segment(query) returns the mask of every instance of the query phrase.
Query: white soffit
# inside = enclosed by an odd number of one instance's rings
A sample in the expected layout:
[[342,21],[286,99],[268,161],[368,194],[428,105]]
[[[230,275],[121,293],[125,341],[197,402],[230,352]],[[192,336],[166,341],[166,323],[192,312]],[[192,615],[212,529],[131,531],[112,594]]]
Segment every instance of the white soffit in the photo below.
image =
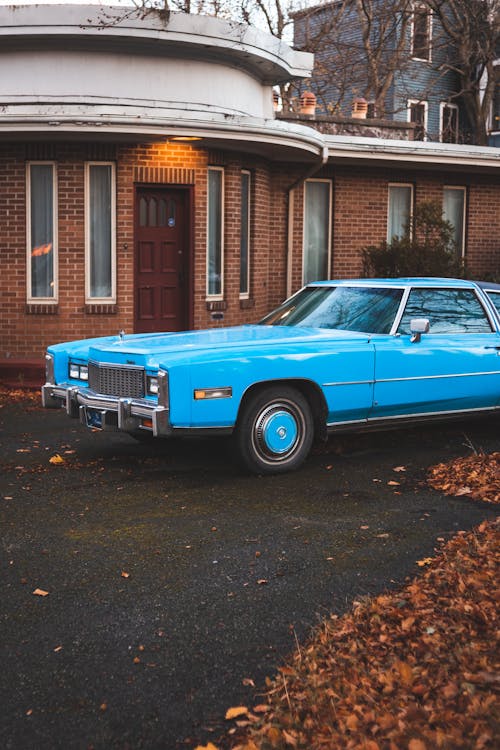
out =
[[379,163],[387,163],[393,166],[395,162],[415,166],[430,167],[434,166],[477,169],[485,168],[489,170],[500,168],[500,148],[486,147],[428,142],[407,141],[359,137],[331,136],[325,135],[325,145],[328,149],[329,159],[332,163],[345,161]]

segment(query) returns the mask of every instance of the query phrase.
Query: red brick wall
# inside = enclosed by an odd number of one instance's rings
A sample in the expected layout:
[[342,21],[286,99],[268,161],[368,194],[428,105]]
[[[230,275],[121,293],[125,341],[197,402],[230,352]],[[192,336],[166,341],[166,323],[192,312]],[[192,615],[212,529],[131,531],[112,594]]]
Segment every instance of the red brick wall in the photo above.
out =
[[[134,200],[136,184],[168,184],[189,186],[193,196],[192,325],[197,328],[257,320],[286,296],[287,285],[288,188],[308,171],[305,165],[272,164],[246,153],[212,152],[179,144],[115,145],[114,144],[39,144],[0,145],[0,256],[3,264],[0,282],[0,359],[42,357],[46,346],[54,342],[133,329],[134,298]],[[477,276],[500,272],[500,186],[495,178],[391,168],[329,166],[313,176],[333,179],[332,277],[358,276],[361,271],[361,247],[385,240],[387,216],[387,187],[390,182],[414,182],[416,201],[442,198],[443,185],[466,185],[468,189],[467,261],[471,273]],[[26,306],[26,227],[25,164],[29,161],[54,160],[58,167],[59,301],[57,306]],[[117,305],[89,308],[85,304],[84,193],[84,162],[94,160],[115,162],[117,166]],[[215,322],[206,299],[206,214],[208,165],[225,167],[224,303],[220,306],[225,320]],[[250,300],[239,299],[240,177],[242,168],[252,172]],[[291,291],[302,286],[303,206],[303,185],[297,185],[293,199]]]
[[[334,169],[333,252],[332,276],[341,278],[356,277],[361,271],[361,249],[370,244],[377,244],[386,239],[388,195],[388,183],[413,183],[415,203],[431,200],[442,203],[444,186],[465,186],[467,190],[467,214],[466,263],[470,276],[477,277],[500,273],[500,184],[494,176],[461,175],[454,172],[431,172],[408,170],[342,167]],[[421,274],[426,275],[426,268],[421,268]]]

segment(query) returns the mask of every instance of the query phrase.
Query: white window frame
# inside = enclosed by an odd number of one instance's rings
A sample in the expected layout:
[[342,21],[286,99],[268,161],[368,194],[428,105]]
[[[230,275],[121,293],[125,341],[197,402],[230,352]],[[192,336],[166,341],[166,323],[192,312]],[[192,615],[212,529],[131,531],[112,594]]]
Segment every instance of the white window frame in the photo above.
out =
[[[85,280],[85,292],[86,304],[116,304],[116,257],[116,163],[108,161],[90,161],[85,163]],[[111,295],[108,297],[91,297],[91,252],[90,241],[91,237],[90,226],[90,166],[107,166],[111,167]]]
[[303,198],[303,218],[302,261],[302,283],[305,284],[306,237],[306,185],[309,183],[325,183],[329,185],[328,216],[328,231],[327,242],[328,246],[327,261],[327,270],[326,279],[331,279],[331,273],[332,238],[332,218],[333,196],[333,185],[331,179],[319,178],[311,178],[304,181]]
[[[465,186],[447,185],[443,185],[443,204],[444,202],[444,192],[445,190],[462,192],[463,196],[463,206],[462,229],[462,245],[459,249],[461,258],[464,259],[466,252],[466,237],[467,215],[467,189]],[[444,215],[444,205],[443,207],[443,217]]]
[[459,125],[459,109],[458,105],[453,103],[447,102],[440,102],[440,115],[439,134],[439,138],[440,142],[445,142],[443,141],[444,131],[444,112],[445,108],[453,109],[456,113],[456,125],[455,140],[451,143],[458,143]]
[[[224,296],[224,255],[225,217],[225,172],[223,167],[209,166],[207,172],[207,211],[206,230],[207,234],[206,251],[206,300],[223,300]],[[220,222],[221,228],[220,247],[221,259],[220,257],[221,271],[221,277],[220,292],[212,295],[209,291],[209,262],[210,258],[209,249],[209,230],[210,208],[209,203],[210,199],[209,182],[208,177],[209,173],[216,171],[221,173],[221,213]]]
[[424,123],[423,121],[424,134],[423,141],[428,141],[428,101],[424,100],[414,99],[408,99],[407,104],[407,122],[414,122],[411,118],[411,105],[424,105]]
[[[54,305],[58,304],[58,297],[59,293],[58,282],[58,185],[57,162],[53,161],[30,161],[26,163],[26,174],[25,178],[26,190],[26,289],[27,304],[49,304]],[[34,297],[32,294],[32,279],[31,262],[32,258],[31,235],[31,166],[52,166],[53,183],[52,187],[53,191],[53,214],[52,218],[53,226],[53,284],[54,294],[50,297]]]
[[387,193],[387,220],[386,239],[387,243],[391,243],[394,236],[389,238],[389,223],[391,203],[391,188],[399,188],[401,187],[410,188],[410,212],[409,216],[410,222],[410,239],[412,236],[412,228],[411,221],[413,216],[414,210],[414,183],[389,183]]
[[[426,62],[432,62],[432,56],[433,48],[432,50],[433,32],[433,15],[425,4],[417,2],[413,4],[412,13],[410,39],[410,51],[411,59]],[[428,57],[420,57],[413,54],[414,49],[415,29],[415,16],[418,11],[426,11],[428,22],[428,49],[429,47]]]
[[247,230],[246,234],[247,248],[247,287],[246,291],[241,291],[241,241],[240,244],[240,286],[239,299],[249,299],[250,295],[250,283],[251,261],[251,249],[250,245],[251,235],[251,217],[252,195],[252,174],[250,170],[244,169],[241,171],[241,175],[248,175],[248,181],[247,212]]

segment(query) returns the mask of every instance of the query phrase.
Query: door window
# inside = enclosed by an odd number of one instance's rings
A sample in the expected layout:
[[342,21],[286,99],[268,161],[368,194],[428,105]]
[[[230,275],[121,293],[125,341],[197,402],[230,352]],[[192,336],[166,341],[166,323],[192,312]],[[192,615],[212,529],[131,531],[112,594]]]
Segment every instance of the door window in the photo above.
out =
[[485,311],[473,290],[465,289],[412,289],[403,316],[398,329],[399,333],[410,334],[410,320],[416,318],[427,318],[430,322],[430,334],[447,334],[490,333],[492,329]]

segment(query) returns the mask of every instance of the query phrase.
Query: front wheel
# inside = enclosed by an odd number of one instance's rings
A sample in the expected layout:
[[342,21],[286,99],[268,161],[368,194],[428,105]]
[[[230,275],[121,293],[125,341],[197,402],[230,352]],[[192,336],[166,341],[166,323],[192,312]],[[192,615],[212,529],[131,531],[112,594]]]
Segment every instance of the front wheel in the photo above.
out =
[[245,405],[239,418],[236,433],[237,446],[241,457],[247,468],[254,473],[261,474],[283,473],[298,468],[310,451],[314,435],[313,419],[310,406],[305,397],[294,388],[277,386],[267,388],[250,397]]

